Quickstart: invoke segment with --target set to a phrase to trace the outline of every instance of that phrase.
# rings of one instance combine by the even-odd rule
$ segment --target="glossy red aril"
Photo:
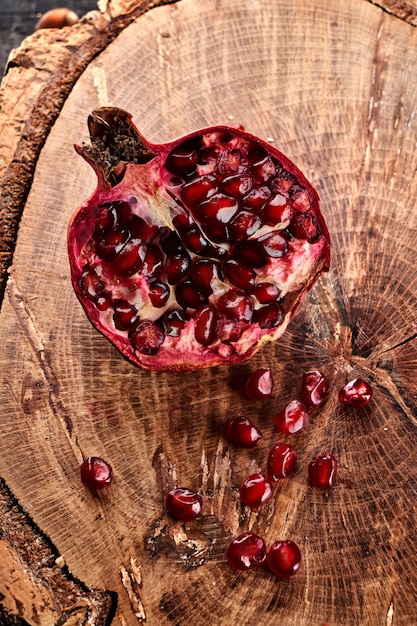
[[[258,509],[262,505],[269,501],[273,494],[273,484],[271,480],[267,475],[260,473],[256,473],[247,477],[241,484],[239,489],[240,499],[245,505],[254,510]]]
[[[315,487],[322,489],[331,489],[334,485],[336,478],[338,466],[337,458],[331,453],[324,452],[314,457],[310,462],[308,468],[308,475],[310,483]]]
[[[226,553],[226,557],[230,565],[235,569],[241,571],[245,571],[263,566],[265,564],[267,556],[267,549],[264,539],[252,532],[246,532],[233,539],[228,546]]]
[[[295,434],[308,426],[309,422],[309,414],[305,405],[297,400],[293,400],[286,405],[281,411],[276,414],[275,419],[276,428],[280,432],[285,435]]]
[[[302,558],[300,550],[296,543],[291,540],[275,541],[267,552],[267,564],[270,570],[277,576],[281,578],[289,578],[296,574],[300,567]]]
[[[296,450],[290,444],[275,444],[270,450],[267,461],[267,472],[272,481],[277,481],[287,477],[294,472],[297,460]]]
[[[202,497],[191,490],[186,488],[175,488],[166,495],[166,507],[168,514],[177,520],[184,522],[189,522],[194,520],[200,516],[202,512]]]
[[[312,371],[303,372],[301,388],[301,402],[307,406],[320,406],[325,402],[329,387],[326,377],[319,371]]]
[[[274,384],[271,370],[268,368],[261,367],[250,374],[244,385],[244,392],[249,399],[256,400],[261,400],[269,397],[272,393]]]
[[[339,392],[338,396],[340,403],[360,408],[366,406],[371,400],[373,396],[373,391],[371,385],[366,381],[360,378],[355,378],[347,383]]]
[[[236,416],[227,423],[225,431],[225,434],[228,439],[237,445],[244,448],[253,448],[258,444],[262,437],[262,433],[252,421],[243,416]]]
[[[133,363],[144,368],[157,370],[190,369],[237,363],[249,358],[266,342],[276,340],[282,335],[304,296],[322,272],[329,268],[329,235],[319,207],[318,195],[306,178],[288,158],[266,142],[237,127],[219,126],[196,131],[182,138],[160,145],[147,142],[134,125],[129,114],[118,108],[102,108],[93,112],[88,119],[91,144],[75,148],[95,170],[98,180],[97,190],[75,213],[69,226],[68,245],[72,284],[91,322]]]
[[[112,468],[106,461],[99,457],[94,456],[90,456],[83,461],[80,467],[81,479],[84,484],[92,491],[98,491],[110,486],[112,479]]]

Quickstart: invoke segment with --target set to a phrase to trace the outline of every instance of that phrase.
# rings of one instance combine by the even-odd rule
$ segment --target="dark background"
[[[66,7],[76,12],[79,17],[92,10],[98,9],[96,0],[0,0],[0,79],[4,69],[10,50],[19,46],[22,40],[27,36],[34,32],[35,26],[40,16],[48,10],[59,7]]]

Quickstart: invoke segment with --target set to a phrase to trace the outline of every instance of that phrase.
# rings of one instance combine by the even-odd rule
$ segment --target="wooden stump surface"
[[[144,11],[145,2],[109,3],[70,33],[36,33],[13,59],[2,85],[3,123],[12,103],[20,113],[2,127],[3,205],[23,212],[0,316],[1,406],[0,472],[6,505],[0,509],[0,549],[4,570],[24,573],[0,576],[0,601],[11,624],[14,614],[28,623],[99,624],[179,624],[338,626],[412,626],[417,620],[416,424],[417,374],[417,216],[416,183],[417,31],[413,25],[364,0],[315,1],[185,0]],[[295,161],[318,189],[332,240],[332,268],[313,288],[283,338],[243,365],[184,373],[154,373],[133,368],[89,323],[72,290],[66,251],[66,229],[72,212],[95,188],[95,176],[71,146],[87,139],[87,115],[104,104],[128,109],[143,134],[153,141],[163,141],[210,124],[237,122],[271,142]],[[269,446],[282,439],[274,430],[273,416],[298,393],[302,371],[323,368],[332,386],[325,408],[312,412],[312,425],[291,439],[299,454],[295,476],[279,484],[272,500],[256,514],[239,505],[238,484],[247,474],[264,469]],[[266,571],[238,574],[227,565],[224,552],[232,536],[250,529],[265,537],[268,544],[285,537],[298,542],[303,554],[302,569],[293,579],[282,582]],[[193,525],[174,523],[164,512],[164,493],[176,484],[198,490],[204,497],[204,516]],[[259,423],[265,438],[253,452],[234,449],[221,435],[222,424],[239,412]],[[307,486],[307,462],[323,449],[338,455],[340,466],[336,488],[324,493]],[[80,484],[79,463],[88,455],[103,456],[114,468],[112,488],[95,497]],[[261,365],[271,367],[276,381],[273,397],[261,403],[249,402],[239,391],[247,373]],[[368,379],[375,389],[372,404],[361,410],[340,407],[336,392],[355,375]],[[51,74],[50,90],[46,89],[48,61],[36,57],[49,46],[65,71]],[[19,70],[31,86],[29,93],[11,88]],[[27,575],[26,592],[15,581]]]

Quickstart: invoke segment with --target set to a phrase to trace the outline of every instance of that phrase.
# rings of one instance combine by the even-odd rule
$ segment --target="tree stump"
[[[116,624],[244,624],[318,626],[410,626],[417,621],[417,541],[415,501],[417,472],[412,456],[417,443],[417,307],[416,94],[417,40],[415,4],[385,2],[385,9],[364,0],[253,2],[249,0],[183,0],[165,5],[127,0],[108,3],[70,29],[34,33],[10,58],[1,91],[2,225],[2,262],[5,269],[13,256],[1,310],[1,344],[0,533],[0,594],[4,623]],[[317,187],[332,239],[332,268],[313,288],[283,338],[242,365],[184,373],[154,373],[133,368],[88,322],[72,290],[66,248],[66,229],[72,212],[95,188],[95,176],[71,146],[87,139],[86,117],[94,108],[109,105],[126,109],[147,138],[158,143],[199,127],[234,122],[267,139],[293,159]],[[299,454],[294,476],[278,484],[272,500],[255,514],[239,504],[238,487],[245,475],[264,469],[269,448],[280,439],[274,428],[274,414],[298,394],[301,374],[308,369],[322,369],[331,380],[326,406],[313,412],[310,427],[290,440]],[[224,554],[231,537],[250,529],[265,537],[267,544],[284,537],[297,542],[304,558],[298,575],[286,582],[263,570],[240,575],[227,564]],[[204,496],[203,517],[184,526],[165,515],[164,494],[175,485],[192,487]],[[254,451],[237,450],[222,437],[222,424],[240,412],[257,422],[265,436]],[[327,493],[307,485],[308,460],[323,450],[335,453],[340,463],[337,485]],[[115,474],[112,487],[94,496],[80,482],[79,464],[88,455],[99,455],[111,463]],[[266,402],[250,402],[238,391],[248,373],[260,365],[273,368],[275,392]],[[372,382],[374,400],[364,410],[340,406],[337,390],[357,375]]]

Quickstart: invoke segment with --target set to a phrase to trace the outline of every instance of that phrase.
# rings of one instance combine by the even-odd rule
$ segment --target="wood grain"
[[[152,624],[281,624],[345,626],[395,624],[410,626],[416,622],[416,521],[414,504],[417,481],[413,452],[416,445],[417,308],[416,233],[416,102],[417,32],[411,25],[362,0],[256,2],[237,0],[182,0],[175,4],[157,7],[128,21],[68,90],[42,148],[22,216],[17,245],[0,316],[2,436],[0,440],[0,473],[22,506],[63,557],[72,575],[89,587],[118,593],[116,625]],[[87,138],[86,117],[93,108],[107,104],[129,110],[143,133],[153,141],[165,141],[200,126],[233,121],[270,140],[296,162],[317,187],[332,238],[332,268],[309,295],[285,336],[246,364],[191,373],[155,373],[135,369],[89,325],[71,289],[66,251],[66,229],[71,213],[94,189],[95,178],[71,146]],[[297,393],[302,371],[321,366],[331,379],[331,393],[323,410],[314,414],[310,428],[292,439],[300,458],[294,477],[278,486],[274,499],[255,515],[239,505],[236,487],[249,472],[264,468],[269,446],[279,439],[273,428],[273,414]],[[263,535],[269,544],[282,536],[295,540],[303,550],[303,565],[297,577],[283,583],[265,571],[238,575],[225,562],[224,551],[232,535],[250,528]],[[204,517],[194,525],[184,528],[164,515],[163,494],[176,483],[200,490],[204,498]],[[259,422],[265,437],[256,451],[244,452],[231,448],[221,436],[222,423],[240,411]],[[310,457],[325,449],[336,453],[341,463],[337,487],[330,493],[320,493],[307,486],[306,471]],[[115,481],[110,490],[95,498],[79,482],[79,462],[90,453],[105,457],[114,467]],[[239,391],[246,374],[260,364],[273,367],[275,395],[264,403],[250,403]],[[337,391],[351,377],[362,375],[374,384],[374,401],[365,410],[351,410],[338,406]],[[36,123],[32,117],[21,129]]]

